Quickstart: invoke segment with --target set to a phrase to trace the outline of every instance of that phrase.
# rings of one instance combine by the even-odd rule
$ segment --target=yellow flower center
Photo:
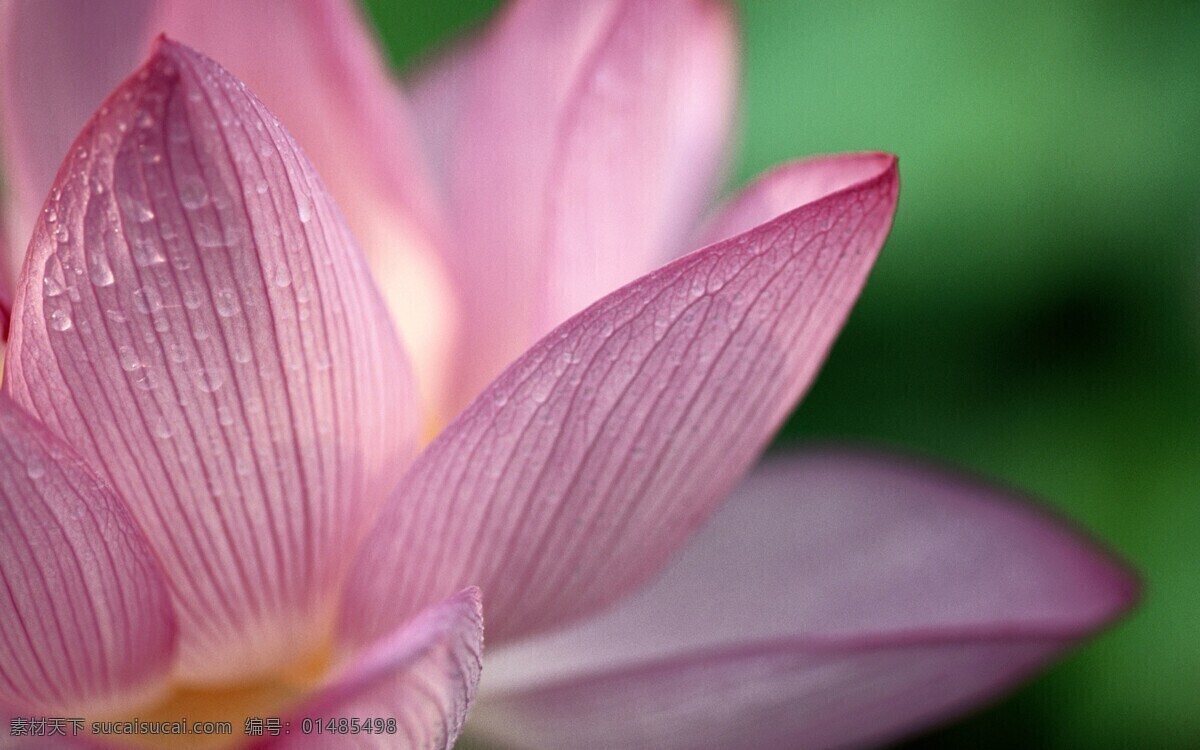
[[[215,686],[178,684],[159,702],[124,715],[103,719],[87,719],[81,734],[102,742],[110,742],[119,747],[154,748],[194,748],[198,750],[236,748],[258,739],[302,733],[302,727],[291,721],[288,713],[310,695],[330,670],[332,650],[325,647],[272,676],[251,682]]]

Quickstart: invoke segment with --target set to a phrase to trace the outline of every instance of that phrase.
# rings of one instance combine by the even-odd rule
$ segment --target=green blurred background
[[[1200,278],[1200,5],[1188,2],[1137,3],[1130,0],[950,4],[929,2],[747,2],[740,4],[745,44],[742,126],[731,186],[780,161],[815,153],[882,148],[900,155],[903,186],[899,214],[885,252],[818,382],[779,440],[852,439],[927,455],[1031,492],[1132,561],[1146,579],[1145,601],[1134,615],[1001,703],[954,725],[912,740],[904,748],[1114,747],[1199,748],[1200,742]],[[494,13],[494,1],[432,3],[373,0],[367,7],[399,71],[406,70]]]

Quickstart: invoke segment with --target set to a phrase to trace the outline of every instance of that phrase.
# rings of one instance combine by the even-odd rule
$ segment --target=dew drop
[[[170,324],[166,317],[159,317],[154,320],[154,329],[160,333],[167,333],[170,329]]]
[[[26,470],[27,476],[31,479],[38,479],[45,475],[45,467],[42,458],[36,454],[30,456],[26,463]]]
[[[44,296],[52,298],[59,296],[64,292],[63,286],[53,276],[46,276],[44,279]]]
[[[289,267],[282,263],[275,268],[272,280],[276,287],[285,288],[291,284],[292,278]]]
[[[54,330],[62,332],[69,330],[72,326],[72,320],[68,312],[60,309],[52,312],[50,316],[50,325]]]
[[[186,308],[193,310],[198,309],[202,303],[202,296],[199,290],[195,289],[188,289],[184,291],[183,298],[183,303]]]
[[[224,382],[225,378],[224,370],[217,368],[199,368],[194,373],[194,380],[197,388],[204,393],[213,393],[220,389]]]
[[[100,252],[93,252],[88,256],[89,276],[91,281],[95,286],[102,287],[106,287],[114,284],[114,276],[106,256]]]
[[[200,222],[195,227],[195,237],[198,246],[212,248],[224,246],[224,240],[220,231],[213,224],[205,222]]]
[[[158,385],[158,375],[155,370],[148,368],[143,368],[139,374],[134,377],[134,386],[140,390],[145,391],[150,391],[156,389]]]
[[[218,406],[216,411],[218,422],[223,426],[231,426],[234,422],[234,418],[231,409],[227,406],[221,405]]]
[[[150,286],[143,286],[133,292],[133,302],[136,310],[143,314],[150,314],[158,311],[162,309],[163,305],[161,298],[157,290]]]
[[[124,371],[131,372],[137,370],[141,364],[136,352],[131,346],[123,345],[118,347],[118,360],[121,367]]]
[[[69,243],[70,235],[69,229],[63,223],[57,223],[52,233],[53,236],[56,241],[61,244]]]
[[[131,252],[135,264],[139,267],[147,267],[160,264],[165,262],[165,257],[157,243],[150,239],[145,237],[135,239],[132,245]]]
[[[299,220],[303,223],[308,223],[312,217],[312,206],[307,197],[302,196],[298,196],[298,208],[297,208]]]
[[[154,211],[144,204],[135,200],[131,200],[123,205],[124,212],[128,218],[138,223],[145,223],[151,221],[155,216]]]
[[[187,175],[180,179],[179,192],[180,201],[185,208],[191,210],[197,209],[209,202],[209,194],[206,184],[198,177],[194,175]]]
[[[240,309],[237,298],[231,289],[222,289],[215,292],[215,308],[218,314],[222,317],[231,317],[237,314]]]
[[[189,355],[188,350],[178,343],[169,344],[167,351],[168,357],[173,363],[182,363],[188,359]]]
[[[122,311],[115,309],[107,309],[105,315],[113,322],[122,324],[127,322],[128,320],[127,316]]]
[[[160,417],[155,420],[152,430],[155,437],[159,439],[169,439],[173,433],[171,426],[164,417]]]
[[[251,353],[249,348],[243,343],[235,342],[232,354],[234,361],[245,364],[251,360]]]

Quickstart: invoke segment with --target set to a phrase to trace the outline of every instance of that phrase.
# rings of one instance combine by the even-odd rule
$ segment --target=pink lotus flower
[[[711,2],[516,2],[483,37],[459,49],[417,85],[412,115],[388,82],[351,10],[337,2],[227,3],[5,4],[3,79],[8,199],[4,296],[12,311],[0,406],[0,706],[14,730],[38,715],[109,721],[232,721],[234,737],[79,737],[77,741],[243,742],[247,719],[279,719],[275,746],[447,747],[459,736],[482,669],[481,591],[487,615],[488,658],[470,729],[507,745],[539,747],[848,746],[887,740],[995,695],[1117,616],[1135,597],[1132,576],[1058,523],[981,486],[884,458],[829,451],[771,459],[738,484],[814,377],[889,230],[897,194],[896,159],[880,153],[825,157],[779,167],[705,222],[697,221],[718,176],[732,109],[736,46],[729,11]],[[150,59],[100,102],[161,29],[228,64],[267,104],[211,60],[172,40],[155,41]],[[347,718],[318,733],[304,718]]]

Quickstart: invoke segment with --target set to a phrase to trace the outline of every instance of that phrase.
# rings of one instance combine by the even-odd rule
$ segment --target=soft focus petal
[[[758,177],[724,206],[702,227],[694,244],[699,247],[736,236],[767,222],[793,209],[855,184],[875,174],[893,158],[889,155],[877,152],[861,152],[814,157],[783,164]]]
[[[38,715],[112,710],[151,698],[164,687],[175,649],[176,625],[167,587],[151,551],[119,498],[84,467],[75,453],[0,394],[0,703],[19,713]],[[0,733],[8,734],[7,721]]]
[[[898,188],[895,160],[887,160],[874,175],[847,189],[785,215],[749,233],[693,253],[603,299],[550,334],[507,370],[421,455],[389,503],[355,563],[343,626],[356,641],[379,635],[437,597],[437,592],[477,583],[489,595],[489,639],[494,643],[576,618],[614,599],[654,572],[746,470],[815,375],[857,295],[890,226]]]
[[[161,3],[149,31],[163,31],[218,61],[254,91],[300,143],[344,213],[352,231],[366,253],[412,359],[428,408],[440,410],[455,327],[455,304],[439,254],[441,217],[419,152],[418,137],[405,101],[391,79],[370,35],[349,0],[294,0],[270,2],[176,0]]]
[[[483,640],[483,626],[479,589],[470,588],[426,610],[396,632],[381,639],[353,661],[296,712],[291,720],[292,732],[286,740],[268,745],[273,748],[329,748],[330,737],[299,732],[304,717],[347,717],[366,721],[372,718],[395,719],[395,731],[379,730],[372,721],[370,731],[338,736],[338,748],[402,748],[440,750],[451,747],[462,728],[480,677]]]
[[[3,211],[7,214],[8,248],[0,263],[0,302],[11,303],[22,260],[40,209],[67,148],[103,99],[144,56],[149,37],[143,29],[150,10],[150,0],[63,0],[59,2],[40,2],[36,0],[10,0],[0,4],[0,131],[6,193]]]
[[[843,747],[882,742],[992,696],[1120,614],[1136,596],[1136,584],[1127,571],[1058,522],[994,490],[887,460],[832,453],[769,461],[747,481],[656,582],[614,610],[574,628],[490,654],[486,684],[472,726],[518,747],[676,748]]]
[[[196,681],[262,671],[323,641],[346,555],[414,450],[416,410],[403,353],[357,247],[308,161],[264,106],[215,63],[173,42],[163,41],[146,64],[110,97],[73,145],[36,228],[16,301],[3,389],[73,446],[121,491],[167,569],[181,621],[182,676]]]
[[[735,35],[727,7],[698,0],[577,2],[528,0],[513,4],[472,54],[471,79],[462,93],[448,174],[451,212],[457,218],[452,271],[464,293],[464,343],[456,370],[458,403],[465,403],[532,341],[587,304],[649,270],[680,250],[686,233],[713,190],[730,123],[736,74]]]
[[[470,36],[454,42],[431,62],[421,67],[409,82],[408,89],[415,123],[434,187],[439,192],[443,206],[449,204],[449,171],[454,159],[455,138],[457,127],[464,124],[464,108],[468,105],[475,68],[479,63],[483,45],[477,36]]]

